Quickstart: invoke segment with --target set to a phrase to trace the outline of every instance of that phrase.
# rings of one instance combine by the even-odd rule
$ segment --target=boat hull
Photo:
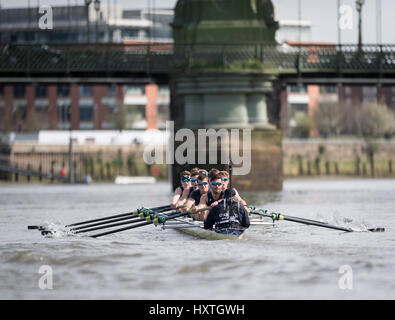
[[[203,222],[194,220],[190,218],[180,218],[166,224],[162,229],[173,229],[181,233],[196,237],[203,239],[212,240],[221,240],[225,239],[232,240],[238,240],[245,239],[246,232],[248,234],[248,229],[246,230],[240,235],[224,234],[218,233],[213,230],[208,230],[203,228]],[[256,225],[268,227],[269,226],[274,226],[273,222],[269,222],[259,218],[251,220],[251,225]]]

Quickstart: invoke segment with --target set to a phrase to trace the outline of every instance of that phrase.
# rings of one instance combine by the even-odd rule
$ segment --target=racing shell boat
[[[212,240],[224,240],[222,239],[239,240],[244,239],[246,234],[248,233],[248,229],[244,230],[243,234],[231,234],[219,233],[214,230],[208,229],[204,229],[202,221],[198,221],[188,217],[181,217],[173,220],[169,221],[162,225],[162,230],[169,229],[174,229],[180,232],[185,234],[203,239]],[[251,226],[258,225],[264,227],[270,227],[274,225],[273,221],[267,221],[261,217],[250,219]]]

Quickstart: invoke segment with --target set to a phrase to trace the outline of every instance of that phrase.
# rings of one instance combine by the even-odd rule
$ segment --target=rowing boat
[[[162,230],[169,229],[173,229],[184,234],[185,234],[203,239],[212,240],[222,240],[226,239],[231,240],[238,240],[245,239],[246,233],[248,233],[248,229],[244,231],[241,235],[225,234],[219,233],[213,230],[204,229],[202,221],[196,221],[191,218],[187,217],[181,217],[165,223],[162,227]],[[260,217],[251,219],[250,224],[255,225],[267,227],[275,225],[272,221],[266,221]]]

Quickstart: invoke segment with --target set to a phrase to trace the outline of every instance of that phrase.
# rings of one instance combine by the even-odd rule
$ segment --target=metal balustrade
[[[174,44],[153,43],[151,44],[98,44],[94,45],[82,44],[52,45],[28,44],[0,44],[0,75],[31,75],[40,74],[55,75],[73,74],[88,75],[92,73],[96,74],[131,73],[148,73],[165,74],[197,70],[234,70],[256,72],[264,72],[268,70],[277,73],[317,72],[324,73],[395,73],[395,45],[365,45],[361,47],[357,45],[305,45],[301,46],[254,44]]]

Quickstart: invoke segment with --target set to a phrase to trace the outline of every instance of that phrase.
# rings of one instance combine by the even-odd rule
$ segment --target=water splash
[[[42,226],[46,232],[47,233],[42,235],[46,238],[53,238],[72,237],[70,236],[77,237],[81,237],[81,235],[78,235],[74,233],[68,228],[65,227],[65,226],[58,222],[54,223],[55,222],[50,222],[48,223],[44,223]]]

